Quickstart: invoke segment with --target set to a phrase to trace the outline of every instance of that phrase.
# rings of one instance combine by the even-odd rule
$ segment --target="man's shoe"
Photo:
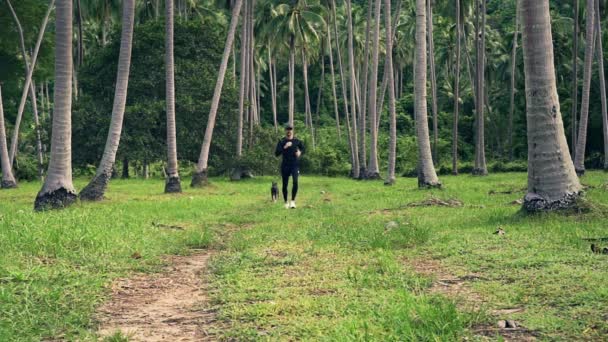
[[[290,206],[291,209],[295,209],[296,207],[295,201],[291,201]]]
[[[290,208],[290,206],[289,202],[285,202],[285,208],[288,209]]]

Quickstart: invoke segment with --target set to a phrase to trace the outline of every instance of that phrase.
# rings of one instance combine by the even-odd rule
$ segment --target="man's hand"
[[[292,142],[290,141],[286,143],[283,148],[286,149],[292,146]]]
[[[298,149],[297,149],[295,154],[298,159],[301,155],[301,151]]]

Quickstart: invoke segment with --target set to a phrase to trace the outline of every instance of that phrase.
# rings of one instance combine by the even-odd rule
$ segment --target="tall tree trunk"
[[[570,146],[573,159],[576,155],[577,130],[578,118],[578,58],[579,50],[578,43],[580,34],[579,15],[579,0],[574,0],[574,20],[573,39],[572,62],[572,91],[571,96],[572,100],[571,121],[571,146]]]
[[[312,145],[313,149],[316,149],[315,134],[310,102],[309,90],[308,85],[308,66],[306,56],[306,51],[305,48],[302,52],[303,72],[304,83],[305,93],[305,107],[307,127],[309,127],[311,136]]]
[[[378,162],[378,137],[376,128],[377,112],[377,100],[378,78],[379,51],[380,35],[381,7],[381,0],[376,0],[374,10],[374,15],[375,19],[374,23],[373,34],[372,60],[371,71],[368,82],[369,88],[368,92],[369,96],[368,104],[369,116],[370,142],[370,157],[365,178],[372,179],[376,179],[380,178]],[[391,40],[389,36],[388,44],[389,46]]]
[[[51,99],[49,93],[49,89],[48,80],[46,80],[45,83],[45,97],[47,102],[46,106],[47,110],[47,114],[50,118],[52,111],[52,106]]]
[[[347,24],[348,30],[348,54],[350,78],[350,98],[352,126],[351,134],[353,138],[353,142],[355,150],[354,156],[357,161],[356,163],[357,169],[353,170],[353,178],[360,178],[362,165],[359,155],[358,132],[357,133],[356,89],[355,82],[356,84],[355,65],[353,43],[353,30],[351,0],[346,0],[346,8],[348,20]]]
[[[391,22],[391,0],[384,0],[385,10],[385,27],[386,41],[391,43],[386,45],[386,50],[385,75],[387,75],[388,90],[389,96],[389,137],[389,152],[387,177],[385,184],[390,185],[394,184],[396,180],[395,174],[396,162],[396,147],[397,143],[396,120],[395,95],[395,87],[392,55],[393,39],[393,30]],[[399,8],[396,12],[399,13]]]
[[[387,72],[385,67],[383,74],[383,79],[381,87],[381,94],[378,100],[377,111],[376,127],[376,131],[379,131],[380,122],[384,106],[384,101],[386,94],[388,83],[389,76]],[[396,32],[396,28],[398,24],[401,10],[401,0],[397,4],[397,8],[394,15],[394,20],[392,21],[392,25],[391,30],[393,34],[391,41],[391,51],[394,44],[395,36]],[[395,78],[396,80],[396,71],[394,65],[390,67],[393,71],[393,74],[391,78],[394,82],[393,87],[395,90],[396,86]],[[388,65],[389,58],[388,53],[385,57],[385,66]],[[394,94],[396,95],[396,90]],[[392,61],[392,55],[391,58]]]
[[[434,168],[430,143],[428,124],[427,107],[427,54],[426,39],[427,35],[426,28],[426,0],[416,0],[416,55],[414,67],[414,73],[415,81],[414,85],[415,97],[416,129],[418,144],[418,185],[420,188],[435,187],[440,187],[441,185]]]
[[[351,177],[356,178],[358,177],[359,168],[358,163],[358,159],[356,143],[353,139],[352,131],[350,121],[349,99],[347,94],[346,79],[343,64],[342,56],[339,42],[337,40],[337,36],[339,38],[336,11],[335,0],[330,1],[333,17],[333,23],[334,35],[336,38],[336,45],[337,57],[340,75],[344,109],[345,116],[347,123],[347,134],[349,141],[351,156]]]
[[[293,126],[294,124],[294,112],[295,106],[294,89],[295,67],[295,38],[293,35],[290,37],[289,48],[289,88],[288,121],[288,125]]]
[[[324,41],[321,37],[321,44],[320,62],[321,70],[320,83],[318,89],[317,97],[316,102],[316,106],[315,115],[318,120],[320,113],[320,106],[321,108],[323,90],[325,78],[325,50]]]
[[[175,107],[174,60],[174,7],[173,0],[167,0],[165,8],[165,57],[166,79],[166,118],[167,140],[167,174],[165,188],[165,193],[177,193],[181,192],[181,184],[178,169],[176,133]]]
[[[128,84],[130,72],[135,6],[135,0],[123,0],[121,43],[120,49],[118,63],[112,116],[103,155],[95,176],[79,194],[81,200],[89,201],[102,200],[112,175],[112,170],[116,160],[116,155],[120,142],[127,96]]]
[[[370,48],[371,23],[377,19],[372,16],[375,12],[375,3],[380,4],[382,0],[369,0],[368,3],[366,23],[365,36],[364,55],[362,77],[361,77],[361,72],[357,73],[358,77],[357,87],[362,81],[362,95],[359,87],[358,92],[359,97],[357,101],[360,103],[359,112],[359,119],[358,123],[359,127],[360,165],[360,178],[366,178],[368,174],[367,155],[367,118],[370,113],[368,113],[368,97],[372,86],[373,86],[369,80],[369,72]]]
[[[428,40],[429,62],[431,81],[432,108],[433,114],[433,141],[432,150],[433,160],[435,164],[439,163],[437,150],[438,138],[438,118],[437,95],[437,86],[436,73],[434,49],[433,19],[432,4],[432,0],[427,0],[427,10],[428,16],[427,20],[428,32]]]
[[[276,101],[276,92],[275,85],[273,60],[271,54],[271,50],[268,46],[268,67],[270,84],[271,98],[271,104],[273,115],[273,122],[275,133],[278,132],[277,110]]]
[[[460,83],[461,61],[461,44],[462,40],[461,21],[461,0],[456,0],[456,66],[455,73],[454,96],[454,112],[452,132],[452,175],[458,175],[458,140],[459,116],[460,94]]]
[[[595,0],[596,24],[596,57],[598,61],[598,65],[600,82],[600,94],[602,106],[602,123],[604,143],[604,170],[608,170],[608,114],[606,92],[605,72],[604,68],[602,36],[600,12],[599,5],[599,0]]]
[[[41,128],[38,109],[37,101],[35,96],[32,96],[33,100],[32,103],[34,118],[35,129],[36,139],[36,147],[38,167],[38,174],[40,182],[44,181],[44,168],[43,151],[41,133]],[[35,84],[33,80],[31,86],[32,87],[31,92],[35,95]]]
[[[66,207],[75,202],[77,196],[72,181],[71,148],[71,136],[72,72],[73,68],[72,43],[72,19],[73,13],[72,0],[58,0],[56,13],[55,44],[55,68],[54,109],[52,129],[51,151],[47,176],[35,200],[35,210],[57,209]],[[29,77],[35,65],[33,60]]]
[[[235,4],[232,10],[232,15],[229,29],[219,70],[218,78],[216,84],[212,101],[200,156],[195,173],[192,180],[191,186],[200,186],[207,183],[207,173],[209,152],[216,119],[217,112],[221,95],[223,84],[232,47],[241,10],[242,0],[236,0]]]
[[[2,179],[0,183],[0,188],[5,189],[13,188],[17,187],[17,183],[15,178],[12,172],[12,167],[10,163],[7,146],[7,138],[5,129],[4,116],[1,88],[1,83],[0,85],[0,166],[2,170]]]
[[[44,169],[43,171],[42,149],[38,111],[37,105],[36,92],[34,81],[32,80],[29,86],[29,94],[34,116],[36,136],[38,161],[38,171],[40,180],[43,181],[43,177]],[[25,67],[25,77],[27,78],[30,69],[29,58],[26,50],[23,30],[19,19],[11,4],[10,0],[6,0],[17,27],[19,35],[21,51]]]
[[[339,110],[338,106],[336,85],[334,65],[333,56],[333,50],[331,36],[331,31],[328,23],[327,30],[327,39],[329,51],[330,69],[332,89],[333,101],[337,135],[339,140],[342,140],[340,124]]]
[[[239,109],[237,121],[237,131],[236,154],[237,158],[242,158],[243,138],[243,123],[246,111],[245,104],[247,93],[247,62],[248,51],[247,47],[248,35],[248,23],[247,25],[248,18],[247,14],[249,5],[246,3],[242,10],[243,12],[243,18],[241,26],[241,35],[240,58],[240,68]]]
[[[586,5],[586,39],[583,84],[583,89],[581,103],[580,117],[574,162],[576,173],[581,177],[585,172],[585,151],[586,147],[590,94],[591,80],[594,50],[595,16],[595,9],[594,0],[587,0]]]
[[[485,151],[485,79],[485,43],[486,9],[486,4],[485,0],[477,0],[477,33],[476,37],[477,43],[477,70],[476,74],[477,78],[477,101],[476,109],[477,113],[476,124],[475,165],[473,171],[473,175],[485,176],[488,172],[487,171]]]
[[[77,66],[78,68],[83,64],[84,58],[83,32],[82,18],[82,13],[81,0],[76,0],[76,13],[78,29],[77,56]]]
[[[149,179],[149,163],[147,159],[144,159],[143,162],[143,177],[145,180]]]
[[[15,122],[9,157],[10,159],[10,164],[13,165],[18,145],[19,131],[21,121],[27,97],[31,89],[32,76],[36,66],[37,58],[41,43],[45,32],[49,17],[55,3],[55,0],[51,0],[40,29],[34,51],[31,57],[31,62],[27,73],[17,114],[16,122]],[[6,3],[10,5],[10,1]],[[17,17],[14,18],[18,21]],[[71,76],[71,70],[70,72],[70,78]]]
[[[562,209],[574,205],[581,190],[581,186],[575,172],[566,141],[556,86],[550,16],[548,0],[519,0],[522,18],[522,42],[524,58],[527,113],[528,157],[528,192],[525,197],[523,207],[529,211],[541,211]]]
[[[509,113],[508,134],[509,156],[509,160],[512,161],[514,156],[513,139],[513,120],[515,104],[515,97],[516,75],[517,56],[519,21],[519,7],[517,2],[516,6],[515,27],[512,47],[511,64],[511,76],[510,99],[510,109]]]

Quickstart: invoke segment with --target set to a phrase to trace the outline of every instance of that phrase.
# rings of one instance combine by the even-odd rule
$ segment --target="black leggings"
[[[288,198],[288,189],[289,179],[290,175],[293,179],[292,194],[291,198],[293,202],[296,198],[298,187],[298,179],[299,171],[298,167],[281,167],[282,183],[282,190],[284,201],[287,202]]]

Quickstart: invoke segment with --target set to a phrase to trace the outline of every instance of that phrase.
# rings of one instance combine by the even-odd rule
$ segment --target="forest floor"
[[[161,180],[114,180],[105,202],[79,204],[59,212],[33,213],[32,205],[39,183],[23,183],[18,190],[0,191],[0,341],[78,340],[147,341],[167,335],[170,340],[486,340],[600,340],[608,336],[608,255],[591,253],[591,239],[608,247],[608,232],[605,209],[608,205],[608,176],[603,172],[589,172],[582,180],[588,186],[587,197],[597,208],[589,214],[523,216],[516,201],[525,194],[526,174],[508,173],[479,178],[466,175],[443,177],[444,190],[417,190],[415,179],[400,178],[394,187],[384,187],[380,181],[360,182],[342,178],[302,176],[297,210],[289,210],[270,202],[270,176],[236,183],[217,178],[205,189],[186,189],[182,195],[163,195]],[[507,321],[515,321],[516,329],[500,328]],[[80,189],[86,180],[78,179],[75,185]],[[493,234],[501,228],[504,234]]]

